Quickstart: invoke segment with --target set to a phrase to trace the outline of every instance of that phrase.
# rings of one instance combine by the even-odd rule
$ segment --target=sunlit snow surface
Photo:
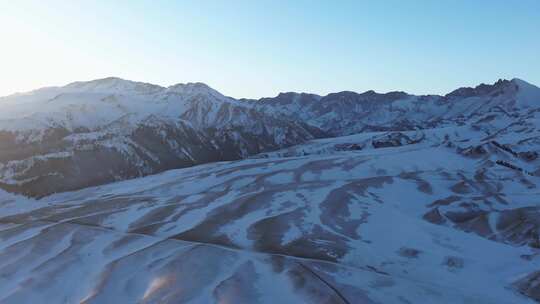
[[[535,249],[497,237],[496,219],[491,219],[490,236],[482,235],[482,231],[460,227],[448,220],[437,225],[424,217],[439,201],[450,200],[448,204],[441,204],[440,210],[460,210],[465,203],[476,202],[478,209],[492,211],[537,206],[539,178],[502,167],[485,165],[487,160],[462,156],[454,148],[429,143],[447,131],[432,130],[423,143],[388,148],[330,152],[324,149],[330,140],[314,141],[295,149],[316,151],[317,146],[326,152],[302,156],[262,158],[211,164],[166,172],[158,175],[50,196],[37,201],[2,193],[0,229],[0,303],[267,303],[528,303],[532,302],[511,287],[513,282],[540,268]],[[366,134],[335,139],[335,143],[366,139]]]

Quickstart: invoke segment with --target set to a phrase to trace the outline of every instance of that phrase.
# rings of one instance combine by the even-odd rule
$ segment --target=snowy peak
[[[211,87],[204,83],[200,82],[189,82],[187,83],[179,83],[168,87],[169,90],[180,91],[186,90],[205,91],[215,91]]]
[[[495,97],[504,94],[515,94],[519,92],[524,93],[527,95],[536,95],[540,94],[540,88],[539,88],[520,79],[515,78],[511,80],[500,79],[493,84],[485,84],[483,83],[473,88],[471,87],[463,87],[455,90],[444,96],[450,98],[464,98],[473,97],[488,96]]]
[[[216,90],[205,84],[200,82],[195,82],[193,83],[184,83],[186,84],[181,83],[170,86],[166,90],[167,93],[179,94],[188,97],[203,96],[207,97],[211,97],[222,100],[227,98]]]
[[[106,78],[87,81],[70,83],[63,88],[71,91],[103,93],[127,93],[148,94],[157,92],[164,89],[163,87],[157,85],[141,82],[137,82],[114,77],[110,77]]]
[[[302,106],[319,100],[323,97],[315,94],[304,93],[290,92],[281,92],[276,97],[272,97],[262,98],[256,101],[259,104],[263,104],[284,106],[289,105],[296,104]]]
[[[341,101],[360,102],[374,102],[393,101],[406,98],[410,95],[400,91],[396,91],[385,93],[378,93],[372,90],[370,90],[362,93],[358,93],[350,91],[345,91],[334,93],[329,94],[321,99],[321,102],[337,102]]]
[[[518,79],[506,80],[502,79],[492,84],[481,84],[472,88],[460,88],[444,96],[434,95],[413,95],[400,91],[394,91],[386,93],[379,93],[372,90],[361,93],[346,91],[331,93],[325,96],[308,98],[309,94],[289,93],[283,93],[273,98],[264,98],[253,104],[263,111],[271,111],[303,121],[324,131],[337,136],[369,131],[394,130],[406,130],[430,128],[436,125],[449,125],[467,123],[468,118],[489,115],[497,115],[502,111],[517,118],[531,108],[538,108],[540,97],[540,89]]]
[[[85,117],[82,121],[103,122],[103,117],[108,117],[107,124],[126,115],[143,118],[151,114],[186,120],[196,125],[208,126],[222,125],[223,121],[242,119],[255,114],[267,115],[282,119],[299,121],[336,135],[352,134],[369,130],[424,128],[437,123],[453,123],[463,117],[474,115],[484,115],[502,107],[508,114],[540,106],[540,88],[519,79],[505,80],[501,79],[493,84],[481,84],[473,88],[460,88],[444,96],[417,96],[398,91],[379,93],[371,90],[362,93],[344,91],[321,96],[313,94],[289,92],[280,94],[272,98],[264,98],[254,101],[237,100],[223,95],[206,84],[198,82],[178,84],[167,87],[113,77],[88,81],[71,83],[63,87],[48,88],[2,98],[0,105],[0,130],[36,129],[45,126],[73,126],[94,129],[102,125],[77,123],[76,118]],[[26,119],[16,123],[15,119]]]
[[[126,116],[130,117],[130,125],[135,127],[150,115],[156,115],[168,119],[185,119],[184,114],[196,107],[200,108],[202,112],[200,116],[208,116],[211,111],[215,112],[223,105],[227,103],[239,104],[236,100],[224,96],[204,83],[196,83],[178,84],[167,88],[143,82],[137,82],[114,77],[87,81],[74,82],[62,87],[56,87],[36,90],[28,93],[8,96],[1,99],[0,124],[0,130],[15,132],[40,131],[50,127],[62,127],[72,130],[79,128],[86,128],[92,130],[98,129]],[[212,124],[212,120],[206,124]]]
[[[517,98],[522,106],[531,108],[532,107],[540,107],[540,88],[527,82],[517,78],[515,78],[510,81],[517,87]]]
[[[525,81],[519,78],[514,78],[510,81],[514,84],[523,89],[540,89],[536,86]]]
[[[463,87],[455,90],[444,96],[450,98],[463,98],[483,96],[494,96],[499,95],[505,91],[515,89],[515,85],[513,85],[511,81],[500,79],[492,85],[486,84],[483,83],[473,88],[471,87]]]

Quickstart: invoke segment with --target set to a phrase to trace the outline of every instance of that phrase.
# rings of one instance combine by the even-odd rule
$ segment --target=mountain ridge
[[[212,161],[241,159],[257,154],[304,143],[315,138],[332,137],[379,131],[402,131],[468,124],[472,126],[479,119],[490,119],[502,115],[517,117],[538,106],[540,89],[519,79],[500,80],[491,85],[481,84],[473,88],[460,88],[444,96],[434,95],[413,95],[399,91],[385,93],[344,91],[321,96],[314,94],[289,92],[257,100],[239,100],[225,96],[203,83],[178,84],[166,87],[112,77],[83,82],[75,82],[62,87],[39,89],[26,94],[3,98],[0,107],[0,183],[2,188],[37,196],[119,180]],[[114,159],[114,164],[101,160],[106,166],[96,164],[96,172],[90,171],[93,155]]]
[[[204,82],[194,82],[178,83],[167,86],[164,86],[148,82],[125,79],[120,77],[112,76],[83,81],[75,81],[62,86],[47,86],[28,91],[12,93],[4,96],[0,96],[0,99],[9,97],[13,97],[17,95],[25,95],[42,90],[63,88],[81,86],[94,83],[113,82],[119,82],[130,83],[134,85],[149,86],[164,89],[169,89],[178,86],[203,86],[214,91],[218,91]],[[501,82],[511,82],[515,84],[520,84],[526,86],[531,86],[535,88],[539,88],[538,86],[518,77],[515,77],[510,79],[501,78],[493,84],[485,83],[481,83],[473,87],[463,86],[445,94],[412,94],[399,90],[384,92],[378,92],[373,90],[369,90],[361,92],[348,90],[331,92],[323,95],[314,93],[293,91],[286,91],[277,93],[275,96],[265,96],[257,98],[250,98],[238,97],[233,99],[242,100],[258,100],[278,97],[285,94],[312,95],[323,97],[331,94],[349,92],[359,94],[374,93],[378,94],[401,93],[405,93],[409,95],[424,96],[446,96],[457,90],[464,89],[472,89],[484,86],[495,86]]]

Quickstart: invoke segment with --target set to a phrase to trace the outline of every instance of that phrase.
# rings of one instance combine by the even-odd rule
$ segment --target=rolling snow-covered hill
[[[295,148],[314,151],[319,147],[326,152],[289,157],[269,155],[254,159],[208,164],[112,184],[49,196],[37,201],[6,195],[1,204],[0,303],[35,302],[45,298],[50,302],[123,303],[360,303],[530,303],[526,296],[537,297],[539,289],[534,276],[540,265],[538,246],[538,192],[539,178],[496,164],[497,159],[523,165],[527,163],[474,135],[461,146],[449,146],[444,142],[449,129],[431,130],[424,142],[400,146],[329,152],[322,140]],[[360,142],[382,134],[373,133],[366,136],[338,138],[338,142]],[[484,153],[469,154],[469,143]]]
[[[413,96],[405,93],[343,92],[324,96],[290,93],[255,101],[227,98],[202,84],[179,85],[167,88],[115,79],[103,79],[7,97],[0,102],[11,114],[0,115],[0,174],[4,191],[0,189],[0,303],[217,303],[533,303],[540,300],[540,89],[519,79],[492,84],[457,90],[445,96]],[[168,157],[181,158],[189,154],[192,162],[171,161]],[[39,196],[39,200],[19,194]],[[105,183],[139,176],[135,179]]]

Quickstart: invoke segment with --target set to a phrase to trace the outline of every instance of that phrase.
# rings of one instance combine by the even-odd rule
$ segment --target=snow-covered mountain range
[[[533,303],[540,300],[540,89],[519,79],[458,89],[444,96],[415,96],[404,93],[342,92],[321,96],[291,92],[257,100],[236,100],[222,95],[203,84],[176,85],[168,88],[111,78],[9,96],[0,100],[0,175],[2,181],[0,193],[0,303],[111,303]]]
[[[226,97],[202,83],[179,84],[166,88],[155,85],[124,80],[117,78],[108,78],[86,82],[76,82],[63,87],[46,88],[22,94],[0,98],[0,188],[37,197],[61,191],[73,190],[105,183],[213,161],[232,160],[301,143],[314,138],[348,135],[360,132],[390,130],[397,131],[472,124],[481,119],[491,119],[495,116],[507,116],[508,122],[537,108],[535,102],[540,96],[540,89],[521,80],[502,80],[494,84],[459,89],[445,96],[415,96],[400,92],[381,94],[370,91],[360,94],[352,92],[333,93],[323,97],[311,94],[287,93],[259,100],[238,100]]]
[[[249,104],[226,97],[202,83],[180,84],[166,88],[114,78],[109,78],[87,82],[77,82],[58,88],[48,88],[6,97],[0,100],[0,188],[35,196],[41,196],[55,192],[78,189],[113,181],[142,176],[166,170],[214,161],[239,159],[260,152],[292,145],[323,135],[319,130],[301,122],[261,112]]]

